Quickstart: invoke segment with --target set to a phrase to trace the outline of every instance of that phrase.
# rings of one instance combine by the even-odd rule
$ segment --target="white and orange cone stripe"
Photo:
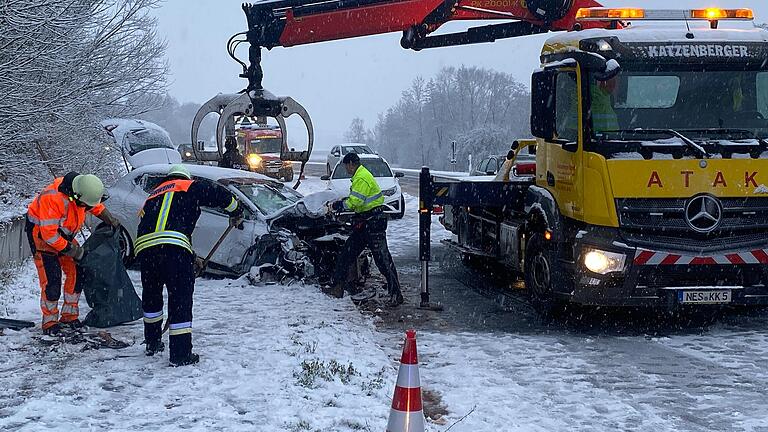
[[[393,399],[386,432],[424,432],[425,428],[418,365],[415,330],[406,330],[406,338]]]
[[[635,254],[634,265],[732,265],[755,264],[768,264],[768,250],[764,249],[760,249],[702,256],[678,254],[640,249]]]

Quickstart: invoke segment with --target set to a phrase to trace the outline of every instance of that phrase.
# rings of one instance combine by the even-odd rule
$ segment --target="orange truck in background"
[[[243,123],[239,124],[236,130],[236,137],[239,150],[246,157],[250,170],[267,176],[285,181],[292,181],[294,176],[292,162],[280,160],[282,140],[282,130],[277,126]]]

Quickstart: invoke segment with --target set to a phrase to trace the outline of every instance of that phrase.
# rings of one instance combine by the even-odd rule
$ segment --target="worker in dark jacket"
[[[249,166],[246,159],[239,151],[235,137],[228,136],[225,141],[225,152],[219,162],[218,166],[226,168],[245,170],[249,170]]]
[[[234,195],[225,189],[203,181],[193,180],[187,168],[180,164],[173,165],[164,181],[150,194],[142,209],[135,248],[140,265],[143,290],[142,301],[144,316],[144,332],[146,347],[146,355],[151,356],[165,348],[161,340],[163,316],[163,285],[167,287],[170,330],[170,362],[172,366],[188,365],[199,362],[199,356],[192,353],[192,312],[195,271],[195,257],[191,241],[193,230],[200,215],[202,206],[220,208],[230,216],[230,224],[241,227],[242,211]]]
[[[389,297],[388,306],[395,307],[403,303],[403,298],[396,269],[388,248],[386,236],[387,218],[382,208],[384,200],[381,190],[374,177],[365,167],[361,165],[359,156],[355,153],[348,153],[342,160],[345,169],[352,177],[349,196],[332,204],[335,211],[350,210],[354,212],[352,232],[346,242],[336,264],[334,275],[334,285],[326,292],[334,297],[341,298],[348,283],[347,277],[349,269],[366,246],[370,249],[377,266],[382,275],[386,278]]]

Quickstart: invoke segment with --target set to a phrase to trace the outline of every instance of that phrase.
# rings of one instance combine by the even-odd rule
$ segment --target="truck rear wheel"
[[[541,314],[549,314],[555,305],[552,286],[553,282],[553,275],[560,271],[556,261],[554,252],[548,248],[542,234],[536,233],[531,236],[527,243],[525,254],[525,262],[524,275],[526,288],[528,291],[533,305]]]

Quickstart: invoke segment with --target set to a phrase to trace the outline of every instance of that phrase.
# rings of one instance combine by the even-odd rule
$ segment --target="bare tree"
[[[450,142],[456,139],[459,157],[464,160],[469,153],[476,160],[490,154],[505,154],[513,139],[529,137],[529,94],[526,88],[507,74],[475,67],[443,68],[434,78],[427,81],[417,78],[394,106],[380,115],[376,128],[376,140],[379,152],[393,162],[403,166],[430,165],[444,170],[450,166]]]
[[[107,177],[114,176],[119,156],[107,143],[97,122],[109,116],[132,116],[146,111],[159,100],[154,95],[164,91],[167,68],[163,58],[166,45],[156,36],[156,19],[150,15],[150,10],[158,5],[159,0],[38,0],[34,1],[0,0],[0,139],[0,191],[4,196],[15,195],[21,198],[33,195],[44,181],[50,180],[50,168],[97,172]]]
[[[356,143],[373,144],[374,140],[373,136],[373,132],[365,127],[364,120],[356,116],[352,121],[348,129],[344,135],[345,140],[351,143]]]

